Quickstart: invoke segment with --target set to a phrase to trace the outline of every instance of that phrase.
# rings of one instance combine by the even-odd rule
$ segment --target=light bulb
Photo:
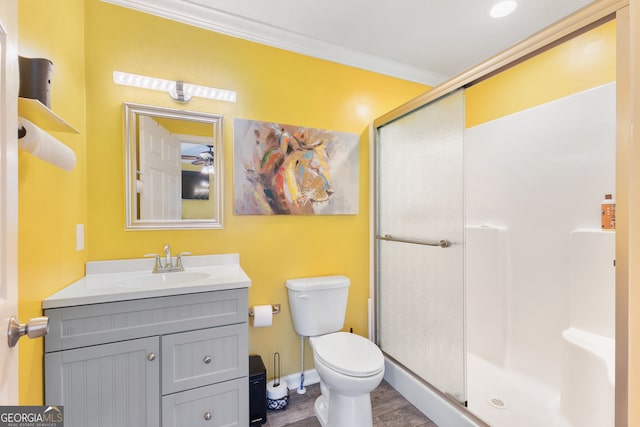
[[[496,18],[501,18],[507,16],[514,12],[517,7],[516,1],[510,0],[506,0],[495,4],[491,9],[489,13],[491,17]]]

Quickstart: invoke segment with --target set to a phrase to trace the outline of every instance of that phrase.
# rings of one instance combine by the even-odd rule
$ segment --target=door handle
[[[376,239],[381,240],[396,242],[415,244],[421,245],[432,246],[438,246],[442,248],[446,248],[446,247],[450,246],[450,242],[444,239],[438,241],[432,240],[424,240],[410,239],[400,238],[394,237],[388,234],[381,236],[376,236]]]
[[[7,334],[8,336],[8,343],[9,347],[14,347],[21,336],[26,335],[30,338],[37,338],[46,335],[49,331],[49,317],[38,317],[30,319],[26,324],[22,324],[13,316],[10,317]]]

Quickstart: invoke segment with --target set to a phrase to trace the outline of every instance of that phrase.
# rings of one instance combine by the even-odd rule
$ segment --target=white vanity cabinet
[[[45,338],[45,403],[49,405],[64,405],[65,427],[99,426],[104,427],[245,426],[249,425],[248,380],[248,314],[247,287],[242,288],[48,308],[43,313],[50,318],[50,332]]]

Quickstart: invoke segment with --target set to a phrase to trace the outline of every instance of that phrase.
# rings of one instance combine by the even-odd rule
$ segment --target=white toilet
[[[313,351],[315,367],[320,377],[322,395],[315,401],[315,414],[323,427],[372,427],[372,416],[370,394],[382,381],[384,374],[384,358],[381,351],[374,343],[363,337],[352,333],[340,332],[344,325],[350,280],[344,276],[326,276],[286,280],[294,328],[298,334],[309,339]]]

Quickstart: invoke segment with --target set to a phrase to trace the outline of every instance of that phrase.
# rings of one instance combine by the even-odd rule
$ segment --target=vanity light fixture
[[[171,97],[178,102],[187,103],[193,96],[229,102],[236,102],[237,95],[235,91],[190,84],[182,81],[174,81],[117,71],[113,71],[113,79],[116,84],[168,92]]]
[[[514,12],[517,7],[517,2],[512,0],[505,1],[501,1],[495,4],[490,10],[489,15],[494,18],[501,18],[509,15]]]

